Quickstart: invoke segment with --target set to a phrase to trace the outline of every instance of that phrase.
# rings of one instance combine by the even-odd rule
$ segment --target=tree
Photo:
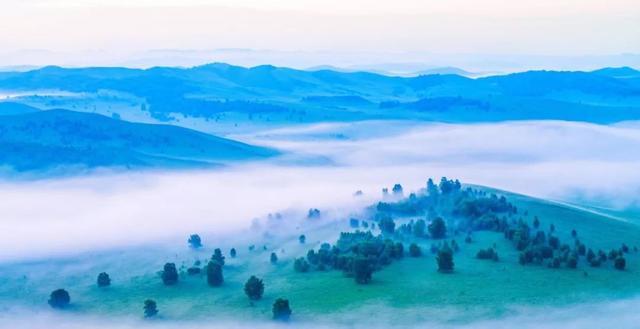
[[[401,184],[395,184],[392,189],[392,194],[393,192],[394,196],[402,197],[403,195],[403,188]]]
[[[620,270],[624,270],[626,266],[626,260],[624,257],[620,256],[621,257],[616,258],[614,262],[614,265],[616,269]]]
[[[245,293],[249,298],[251,300],[258,300],[262,298],[264,291],[264,285],[262,280],[257,278],[257,277],[252,275],[245,284],[244,289]]]
[[[99,274],[97,278],[97,283],[98,287],[106,287],[110,285],[111,281],[111,280],[108,274],[104,272],[103,272]]]
[[[445,237],[446,235],[446,225],[444,221],[441,217],[437,217],[429,224],[428,229],[430,234],[432,238],[437,239],[441,239]]]
[[[422,237],[425,235],[426,225],[425,220],[421,219],[417,220],[413,227],[413,232],[416,237]]]
[[[270,256],[270,261],[272,264],[276,264],[278,262],[278,258],[275,252],[272,252]]]
[[[214,251],[214,253],[211,258],[211,262],[212,261],[216,262],[222,266],[224,266],[225,262],[225,258],[222,254],[220,249],[218,248],[217,247]]]
[[[210,286],[214,286],[214,287],[222,285],[224,281],[222,269],[222,265],[216,261],[210,261],[207,266],[207,282]]]
[[[439,250],[436,258],[438,266],[438,271],[444,273],[449,273],[453,272],[454,267],[453,254],[452,250],[448,247],[445,246]]]
[[[575,269],[577,266],[578,260],[576,256],[577,255],[572,255],[568,258],[567,263],[567,267],[570,268]]]
[[[202,247],[201,239],[199,235],[197,234],[192,234],[188,240],[188,242],[191,248],[197,249]]]
[[[533,226],[536,230],[537,229],[540,227],[540,222],[537,216],[534,217]]]
[[[155,316],[158,313],[157,304],[154,300],[148,299],[144,301],[144,308],[143,306],[144,312],[144,316],[147,318]]]
[[[288,299],[278,298],[274,303],[272,309],[273,315],[274,320],[288,321],[292,313],[289,303]]]
[[[298,258],[294,261],[294,267],[295,271],[300,272],[308,272],[310,266],[308,262],[302,257]]]
[[[414,243],[412,243],[409,248],[409,253],[411,257],[420,257],[422,254],[421,248],[416,244]]]
[[[237,254],[237,252],[235,248],[231,248],[230,252],[230,256],[233,258],[235,258]]]
[[[372,280],[373,267],[368,259],[363,257],[358,257],[353,260],[353,268],[354,276],[356,283],[361,284],[367,284]]]
[[[379,227],[382,232],[386,234],[393,234],[395,230],[395,223],[392,218],[388,217],[384,217],[386,218],[382,218],[379,222]]]
[[[66,290],[62,289],[58,289],[51,292],[50,297],[48,301],[48,304],[53,308],[57,308],[59,309],[67,307],[70,303],[70,296],[68,292]]]
[[[439,189],[437,185],[434,183],[433,179],[429,178],[427,182],[427,191],[429,196],[432,197],[437,197],[439,193]]]
[[[304,244],[306,241],[306,237],[303,233],[302,235],[300,235],[298,239],[300,244]]]
[[[162,272],[162,279],[164,284],[167,285],[173,285],[177,283],[178,281],[178,273],[176,269],[176,267],[174,263],[166,263]]]

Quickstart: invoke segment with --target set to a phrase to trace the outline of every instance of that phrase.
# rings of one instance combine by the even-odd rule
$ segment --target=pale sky
[[[640,1],[636,0],[380,0],[35,0],[0,0],[0,65],[35,64],[26,62],[50,58],[88,61],[87,57],[115,59],[159,49],[184,50],[198,50],[234,48],[298,52],[357,53],[413,54],[464,54],[583,56],[640,53]],[[55,52],[57,57],[42,52],[38,56],[34,50]]]

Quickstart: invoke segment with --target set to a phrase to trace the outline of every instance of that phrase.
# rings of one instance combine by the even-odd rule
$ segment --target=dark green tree
[[[193,234],[189,237],[188,241],[188,245],[189,243],[190,247],[195,249],[203,247],[202,246],[201,239],[199,235],[197,234]]]
[[[421,219],[420,219],[416,221],[413,227],[413,232],[416,237],[423,237],[425,236],[426,228],[426,224],[425,220]]]
[[[445,246],[446,247],[439,249],[436,259],[438,266],[438,271],[444,273],[449,273],[453,272],[454,268],[453,253],[449,247]]]
[[[306,241],[306,236],[303,234],[299,236],[299,242],[300,244],[304,244]]]
[[[288,299],[278,298],[274,303],[272,309],[273,315],[274,320],[288,321],[292,313],[289,303]]]
[[[230,251],[230,255],[233,259],[234,258],[237,256],[237,252],[235,248],[231,248]]]
[[[166,263],[162,272],[161,276],[164,284],[167,285],[173,285],[177,283],[178,281],[178,273],[176,267],[174,263]]]
[[[221,249],[217,248],[214,251],[214,253],[211,258],[211,262],[212,261],[216,262],[222,266],[224,266],[225,262],[225,258],[222,254]]]
[[[251,276],[245,284],[244,289],[245,293],[249,298],[251,300],[258,300],[262,298],[264,291],[264,285],[262,280],[257,278],[256,276]]]
[[[98,287],[106,287],[110,285],[111,284],[111,280],[109,276],[106,272],[102,272],[101,274],[100,272],[97,278],[97,283]]]
[[[379,222],[379,227],[382,232],[386,234],[393,234],[395,231],[395,223],[392,218],[388,217],[384,217],[386,218],[382,218]]]
[[[411,257],[420,257],[422,254],[421,248],[416,244],[414,243],[412,243],[409,248],[409,253]]]
[[[362,257],[356,257],[353,261],[353,270],[354,276],[356,283],[361,284],[367,284],[372,280],[373,267],[369,259]]]
[[[145,317],[148,318],[155,316],[158,313],[157,304],[154,300],[148,299],[144,301],[144,306],[143,308]]]
[[[619,257],[615,259],[614,264],[615,268],[619,270],[624,270],[626,266],[626,260],[624,257],[620,256]]]
[[[278,262],[278,258],[275,252],[272,252],[270,256],[270,261],[272,264],[276,264]]]
[[[70,303],[70,296],[68,292],[66,290],[62,289],[57,289],[52,292],[51,291],[50,297],[48,301],[48,304],[53,308],[57,308],[59,309],[67,307]]]
[[[445,237],[446,235],[446,225],[444,221],[441,217],[437,217],[429,224],[428,229],[430,234],[432,238],[437,239],[441,239]]]
[[[309,270],[310,265],[309,264],[304,258],[300,257],[301,258],[297,258],[294,262],[294,267],[295,271],[300,272],[308,272]]]
[[[222,265],[216,261],[210,261],[207,266],[206,273],[207,271],[207,282],[210,286],[214,286],[214,287],[222,285],[224,281],[222,269]]]

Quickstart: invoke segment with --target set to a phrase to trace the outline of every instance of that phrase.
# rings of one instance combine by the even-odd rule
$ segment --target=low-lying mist
[[[607,126],[568,122],[543,121],[460,125],[438,124],[408,124],[405,130],[385,129],[393,123],[375,122],[313,126],[300,129],[272,131],[241,137],[245,140],[275,147],[301,154],[328,157],[334,165],[300,165],[269,163],[254,163],[207,171],[120,173],[27,182],[7,182],[0,184],[0,259],[38,258],[49,255],[161,241],[183,241],[187,234],[197,232],[228,233],[248,228],[254,218],[282,210],[298,211],[301,215],[311,207],[344,215],[376,200],[382,188],[401,182],[407,191],[423,187],[427,178],[445,176],[459,179],[465,183],[480,184],[537,196],[569,201],[589,201],[597,205],[622,209],[637,206],[640,195],[640,130],[637,125]],[[364,192],[364,197],[356,198],[352,194],[359,189]]]

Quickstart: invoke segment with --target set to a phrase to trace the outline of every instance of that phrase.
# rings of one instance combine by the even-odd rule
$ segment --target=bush
[[[197,234],[192,234],[188,240],[190,247],[195,249],[203,247],[202,246],[201,239],[199,235]]]
[[[496,261],[500,260],[499,259],[497,252],[492,248],[487,248],[489,249],[480,249],[476,255],[476,258],[486,260],[490,259]]]
[[[111,280],[108,274],[104,272],[103,272],[99,274],[97,278],[97,283],[98,287],[106,287],[110,285],[111,281]]]
[[[62,289],[57,289],[52,292],[48,301],[48,304],[53,308],[63,308],[67,307],[70,303],[70,296],[68,292],[66,290]]]
[[[173,285],[177,283],[178,281],[178,273],[176,269],[176,267],[174,263],[166,263],[162,272],[162,279],[164,284],[167,285]]]
[[[273,315],[274,320],[288,321],[292,313],[289,303],[288,299],[278,298],[274,303],[272,309]]]
[[[157,304],[154,300],[148,299],[146,301],[145,299],[143,310],[144,308],[144,316],[148,318],[154,316],[158,313]]]
[[[223,285],[224,280],[222,270],[222,265],[219,263],[215,261],[210,261],[207,266],[207,282],[210,286],[214,286],[214,287]]]
[[[201,268],[197,267],[198,266],[194,266],[187,269],[187,273],[190,275],[196,275],[201,273]]]
[[[414,243],[412,243],[409,248],[409,253],[411,257],[420,257],[422,254],[421,248],[416,244]]]
[[[441,239],[445,237],[446,235],[446,225],[444,221],[441,217],[438,217],[432,221],[428,226],[428,230],[430,234],[433,239]]]
[[[614,265],[617,270],[624,270],[626,266],[626,260],[624,257],[620,256],[621,257],[616,258],[614,264]]]
[[[262,280],[254,276],[251,276],[245,284],[244,289],[246,295],[248,296],[250,300],[258,300],[262,298],[264,290],[264,285]]]

